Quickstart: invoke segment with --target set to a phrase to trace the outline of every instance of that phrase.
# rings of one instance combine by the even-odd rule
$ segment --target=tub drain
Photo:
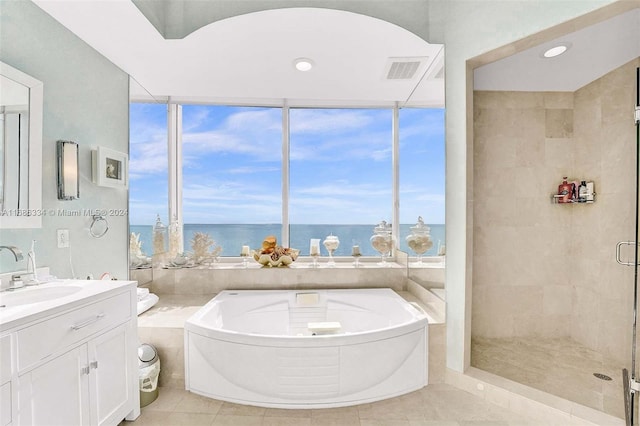
[[[593,373],[594,376],[599,379],[607,381],[611,381],[612,379],[612,378],[604,374],[598,373]]]

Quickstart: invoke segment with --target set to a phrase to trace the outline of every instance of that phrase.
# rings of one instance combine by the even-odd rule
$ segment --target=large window
[[[282,114],[279,108],[259,108],[216,106],[184,106],[182,111],[183,123],[182,130],[183,190],[182,215],[184,226],[185,249],[189,249],[189,242],[195,232],[207,232],[223,249],[222,256],[238,256],[243,245],[259,247],[265,235],[275,235],[280,238],[282,219]]]
[[[400,206],[399,210],[400,224],[400,235],[399,248],[411,256],[412,252],[407,245],[406,238],[411,231],[410,227],[415,225],[420,216],[429,227],[433,243],[433,247],[423,255],[428,256],[437,255],[439,245],[445,245],[445,231],[444,227],[445,219],[445,155],[444,132],[444,109],[428,109],[406,108],[399,111],[399,146]]]
[[[405,242],[410,229],[420,215],[431,228],[434,246],[426,255],[435,255],[439,242],[444,245],[444,109],[389,109],[276,108],[199,105],[171,106],[167,119],[167,105],[131,104],[131,201],[130,206],[131,232],[141,232],[144,252],[151,254],[151,230],[158,214],[166,226],[174,214],[183,222],[184,248],[188,252],[194,232],[207,232],[223,249],[222,256],[238,256],[243,245],[258,248],[266,235],[276,235],[281,244],[300,249],[302,255],[308,255],[310,238],[322,239],[331,234],[339,236],[341,244],[335,256],[349,256],[352,245],[359,244],[364,255],[378,255],[369,244],[373,229],[382,219],[388,222],[399,221],[400,227],[394,227],[400,248],[412,255]],[[396,136],[392,130],[396,125],[400,128]]]
[[[140,235],[143,252],[152,255],[152,229],[158,215],[165,225],[168,221],[168,175],[167,104],[151,104],[131,103],[130,108],[130,153],[129,176],[129,209],[130,231]]]
[[[360,109],[290,109],[290,236],[291,246],[300,248],[302,254],[309,254],[310,238],[322,239],[331,234],[338,236],[341,243],[335,255],[350,255],[352,245],[359,244],[364,254],[375,254],[368,242],[374,225],[382,220],[390,221],[392,216],[392,110]],[[321,253],[326,254],[323,247]]]

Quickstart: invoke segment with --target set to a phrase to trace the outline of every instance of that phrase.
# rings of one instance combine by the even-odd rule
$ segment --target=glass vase
[[[422,255],[426,252],[434,245],[430,235],[430,228],[424,224],[422,217],[418,217],[418,221],[415,226],[411,227],[411,233],[406,238],[407,245],[417,255],[417,265],[422,265]]]
[[[385,267],[389,266],[385,258],[392,251],[394,242],[393,239],[391,225],[387,224],[386,221],[383,221],[374,228],[374,235],[370,238],[371,246],[381,255],[381,262],[378,263],[379,266]]]

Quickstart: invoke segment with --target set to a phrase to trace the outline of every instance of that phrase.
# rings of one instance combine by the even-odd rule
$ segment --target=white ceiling
[[[197,30],[182,39],[164,39],[133,3],[127,0],[93,1],[62,0],[56,1],[34,0],[37,5],[132,77],[138,83],[132,85],[132,98],[142,98],[151,96],[157,99],[171,98],[181,102],[215,102],[281,105],[286,101],[289,106],[387,106],[397,102],[401,105],[444,106],[444,50],[442,45],[430,44],[407,30],[382,20],[354,13],[327,9],[305,8],[276,9],[246,14],[218,21]],[[391,58],[424,58],[413,79],[387,80],[384,71]],[[295,71],[293,60],[300,57],[311,58],[316,65],[310,72]]]
[[[315,8],[297,8],[275,9],[245,14],[217,21],[201,28],[181,39],[165,39],[130,0],[87,1],[67,0],[33,0],[36,4],[132,77],[132,98],[172,99],[178,102],[216,102],[238,104],[306,106],[389,106],[397,102],[402,106],[444,106],[444,49],[442,45],[429,43],[403,28],[382,20],[350,12]],[[574,91],[640,55],[640,7],[630,11],[478,68],[474,72],[474,89],[479,90],[552,91]],[[426,58],[413,79],[392,81],[384,77],[391,58]],[[541,52],[561,41],[573,45],[564,55],[550,59],[541,58]],[[311,71],[304,73],[294,70],[293,61],[299,57],[310,57],[316,64]]]
[[[609,19],[499,60],[477,68],[474,73],[474,90],[540,91],[574,91],[628,62],[640,56],[640,7]],[[569,42],[572,46],[563,54],[553,58],[543,58],[541,53],[558,44]]]

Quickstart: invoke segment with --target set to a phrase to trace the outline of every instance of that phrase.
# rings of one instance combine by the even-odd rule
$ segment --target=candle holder
[[[250,253],[250,247],[247,245],[243,245],[241,249],[241,251],[240,255],[242,258],[243,263],[243,267],[246,269],[248,268],[248,264]]]
[[[311,255],[313,261],[312,265],[313,269],[318,267],[318,257],[320,253],[320,239],[311,239],[310,242],[310,257]]]
[[[361,256],[360,248],[359,244],[354,243],[352,247],[352,251],[351,256],[354,257],[354,264],[353,262],[354,267],[358,268],[359,266],[359,259]]]

